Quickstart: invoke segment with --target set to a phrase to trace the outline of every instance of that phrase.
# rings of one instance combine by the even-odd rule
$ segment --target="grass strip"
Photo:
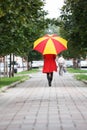
[[[23,71],[16,74],[27,74],[39,72],[39,69],[30,69],[29,71],[25,70],[27,71]]]
[[[87,73],[87,70],[76,69],[72,68],[67,68],[68,72],[73,73]]]
[[[79,75],[81,74],[77,74],[76,76],[75,74],[75,78],[78,80],[82,80],[80,81],[84,80],[87,80],[87,75],[83,74]]]
[[[0,78],[0,88],[3,88],[1,87],[6,86],[18,81],[19,81],[25,78],[26,80],[27,78],[27,76],[17,76],[15,77],[10,77],[12,78],[6,77]]]
[[[14,83],[18,81],[22,81],[20,80],[30,78],[24,74],[29,74],[38,72],[40,70],[38,69],[32,69],[28,71],[27,70],[25,71],[20,72],[15,75],[15,77],[9,77],[11,78],[7,77],[0,78],[0,88],[4,87],[5,86],[12,85],[10,84]],[[22,76],[19,76],[20,73]]]

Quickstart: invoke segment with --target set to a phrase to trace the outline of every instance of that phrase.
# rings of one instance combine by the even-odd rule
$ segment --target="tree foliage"
[[[64,36],[65,34],[65,37],[69,40],[68,44],[69,43],[68,47],[69,49],[68,54],[72,56],[73,58],[73,56],[77,57],[76,56],[78,57],[81,56],[85,56],[87,51],[87,16],[86,18],[87,12],[87,0],[65,0],[65,4],[62,9],[62,10],[61,14],[62,12],[61,18],[62,22],[61,23],[61,34],[62,32]]]
[[[16,1],[10,0],[1,0],[0,3],[0,55],[4,55],[8,54],[13,53],[21,55],[25,55],[28,54],[28,50],[31,49],[32,49],[33,44],[32,44],[35,39],[41,35],[42,32],[43,34],[43,28],[47,26],[47,20],[44,19],[44,15],[48,14],[43,10],[44,3],[40,0],[14,0]]]

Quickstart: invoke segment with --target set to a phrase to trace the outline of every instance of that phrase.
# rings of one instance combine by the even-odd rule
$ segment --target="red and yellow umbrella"
[[[33,49],[43,54],[43,55],[48,54],[55,54],[56,55],[65,50],[67,50],[67,41],[64,39],[60,37],[55,34],[49,35],[48,34],[38,39],[34,42],[34,48]]]

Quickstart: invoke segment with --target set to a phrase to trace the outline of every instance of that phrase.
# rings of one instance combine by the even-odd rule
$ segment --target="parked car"
[[[71,60],[65,60],[66,67],[73,67],[73,61]]]
[[[38,62],[36,61],[32,61],[32,68],[39,68]]]
[[[87,60],[81,60],[80,64],[81,66],[81,68],[87,68]]]
[[[32,61],[32,68],[38,68],[43,66],[43,61]]]

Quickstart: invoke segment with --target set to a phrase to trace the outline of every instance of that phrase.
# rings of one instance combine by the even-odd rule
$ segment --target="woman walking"
[[[64,72],[67,70],[65,68],[64,66],[65,66],[65,59],[63,58],[63,56],[61,56],[58,58],[59,74],[61,76],[63,75],[63,70]],[[65,71],[64,70],[65,70]]]
[[[46,73],[47,74],[47,78],[49,86],[51,86],[51,83],[53,79],[53,71],[57,71],[57,67],[56,63],[55,59],[56,61],[56,55],[52,54],[47,54],[43,56],[44,60],[43,73]]]

